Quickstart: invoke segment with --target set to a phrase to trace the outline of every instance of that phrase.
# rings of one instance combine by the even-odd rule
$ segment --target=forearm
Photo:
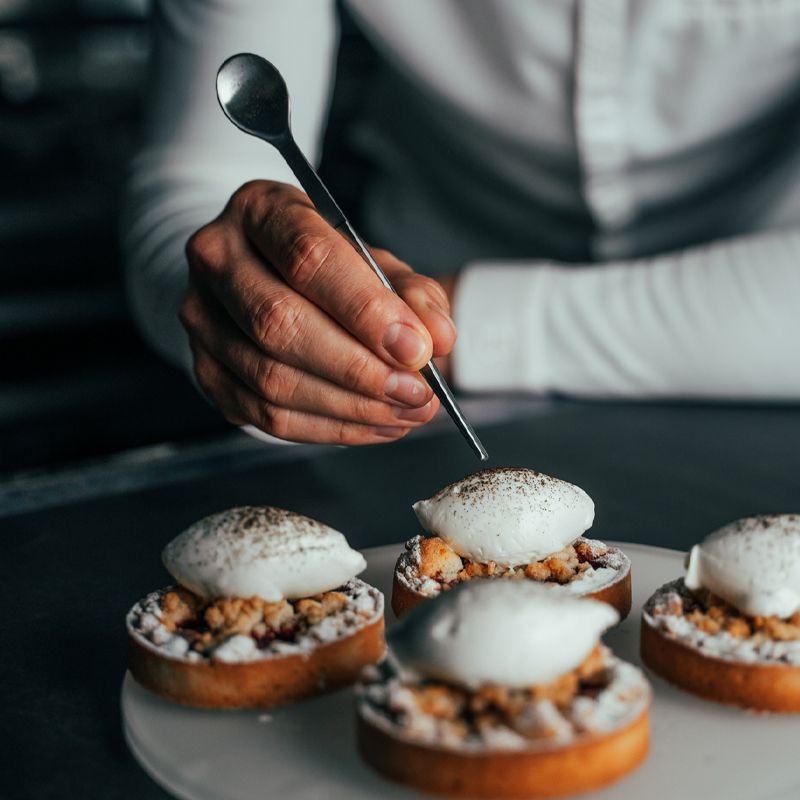
[[[553,265],[483,264],[466,269],[456,294],[455,318],[460,332],[453,359],[454,379],[462,388],[478,391],[513,390],[562,393],[578,396],[650,398],[671,397],[738,399],[800,399],[800,231],[785,231],[719,242],[681,252],[635,261],[574,268]]]
[[[252,51],[264,55],[281,68],[293,97],[293,122],[296,138],[312,161],[317,157],[331,81],[336,28],[332,1],[315,3],[311,11],[306,4],[269,0],[231,0],[223,4],[211,0],[160,0],[154,10],[153,35],[154,43],[143,149],[133,163],[126,195],[122,229],[128,290],[132,309],[142,332],[152,345],[170,361],[188,368],[191,361],[185,334],[176,316],[187,285],[187,265],[184,250],[189,235],[221,213],[229,197],[242,183],[257,177],[294,183],[293,176],[273,148],[236,130],[220,112],[214,92],[216,70],[225,58],[239,51]],[[300,50],[295,44],[302,39],[307,45]]]
[[[186,291],[188,276],[185,248],[187,240],[200,225],[216,216],[222,210],[213,183],[193,185],[187,176],[179,174],[177,165],[167,166],[167,156],[157,158],[150,152],[137,158],[126,195],[122,226],[122,245],[125,256],[127,293],[130,306],[142,334],[151,346],[168,361],[184,369],[190,369],[191,357],[185,335],[177,316],[181,300]]]

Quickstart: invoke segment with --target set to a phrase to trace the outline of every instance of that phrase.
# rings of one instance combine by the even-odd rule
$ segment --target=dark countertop
[[[364,547],[404,540],[418,530],[409,504],[478,467],[465,445],[449,429],[389,446],[355,450],[301,449],[264,463],[232,458],[212,474],[184,470],[180,480],[133,491],[120,491],[112,467],[106,473],[113,492],[59,505],[51,499],[47,509],[2,518],[3,555],[0,563],[4,640],[0,669],[0,695],[5,735],[2,796],[12,798],[156,798],[167,797],[136,765],[122,741],[118,702],[127,653],[123,617],[134,600],[169,580],[158,559],[162,546],[188,524],[206,514],[237,504],[274,504],[302,512],[341,529],[355,546]],[[583,486],[595,500],[597,512],[591,535],[684,549],[712,529],[735,518],[755,513],[800,510],[800,407],[683,406],[563,403],[543,408],[534,404],[522,419],[479,427],[495,465],[531,466]]]

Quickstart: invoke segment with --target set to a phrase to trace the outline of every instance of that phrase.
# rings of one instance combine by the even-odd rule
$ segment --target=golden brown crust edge
[[[129,668],[136,681],[154,693],[179,704],[203,708],[229,709],[242,708],[270,708],[328,692],[355,682],[364,666],[379,662],[385,651],[383,614],[351,635],[319,646],[306,653],[277,656],[254,661],[231,663],[205,661],[191,662],[169,658],[144,645],[129,632]]]
[[[620,622],[626,618],[631,610],[632,593],[631,570],[630,566],[624,576],[613,583],[596,592],[584,596],[604,602],[615,608],[620,613]],[[398,618],[403,616],[416,606],[429,598],[407,586],[399,577],[398,570],[400,560],[399,557],[394,572],[391,602],[391,607],[394,613]],[[484,580],[488,578],[474,578],[474,580]]]
[[[598,789],[623,777],[645,760],[649,746],[649,713],[646,709],[639,718],[628,726],[603,736],[548,750],[528,751],[490,751],[477,754],[414,743],[395,737],[359,714],[357,721],[358,748],[364,759],[379,772],[393,781],[414,787],[425,792],[457,797],[494,798],[537,798],[561,796]]]
[[[800,713],[800,667],[777,664],[757,664],[724,660],[702,654],[695,649],[665,635],[654,627],[643,617],[641,621],[641,657],[649,669],[675,686],[709,700],[755,710],[788,713]]]
[[[596,592],[587,594],[586,597],[607,603],[616,609],[620,616],[620,622],[627,618],[630,612],[632,603],[632,588],[631,569],[630,566],[623,577],[611,584]]]

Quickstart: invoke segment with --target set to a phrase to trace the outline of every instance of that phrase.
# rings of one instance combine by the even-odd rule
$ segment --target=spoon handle
[[[290,133],[273,142],[316,207],[321,216],[333,227],[346,237],[369,265],[386,288],[395,293],[396,291],[387,277],[374,259],[366,245],[353,228],[317,173],[307,160]],[[488,459],[488,453],[460,408],[449,386],[431,359],[420,371],[474,452],[482,462]]]
[[[272,142],[276,147],[316,207],[318,212],[332,227],[339,229],[343,225],[348,224],[344,214],[315,170],[307,160],[290,132],[277,140]]]

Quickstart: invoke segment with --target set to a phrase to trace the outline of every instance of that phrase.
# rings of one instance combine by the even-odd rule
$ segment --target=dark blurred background
[[[0,0],[0,355],[0,477],[13,470],[59,464],[165,440],[180,441],[225,430],[227,425],[201,400],[185,378],[153,356],[139,338],[126,309],[117,234],[120,194],[129,158],[136,148],[148,49],[148,0]]]
[[[137,146],[147,67],[149,0],[0,0],[0,367],[0,479],[14,471],[59,465],[164,441],[179,443],[219,434],[231,428],[198,395],[185,376],[160,361],[141,340],[126,309],[118,234],[120,200],[128,163]],[[351,218],[358,222],[358,197],[364,168],[337,133],[358,97],[358,76],[368,74],[375,55],[348,15],[340,9],[341,39],[335,92],[323,150],[322,174]]]

